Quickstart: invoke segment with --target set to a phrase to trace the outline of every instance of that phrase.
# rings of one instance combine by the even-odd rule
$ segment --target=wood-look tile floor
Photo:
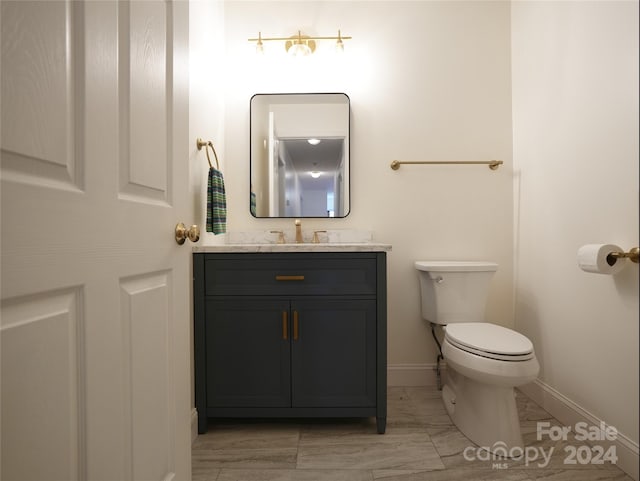
[[[324,420],[224,420],[210,424],[208,433],[198,436],[192,448],[193,481],[416,481],[420,480],[439,481],[461,480],[470,481],[595,481],[608,480],[633,481],[612,463],[566,465],[567,445],[580,446],[585,443],[570,439],[555,442],[545,437],[538,441],[537,421],[547,421],[555,425],[559,423],[523,394],[518,393],[517,400],[525,446],[535,447],[536,453],[552,453],[545,466],[542,457],[536,460],[474,459],[475,445],[457,430],[446,413],[438,390],[434,387],[394,387],[388,389],[388,414],[386,435],[377,435],[374,419]]]

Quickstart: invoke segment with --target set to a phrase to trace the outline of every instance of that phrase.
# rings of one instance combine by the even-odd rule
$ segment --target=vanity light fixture
[[[297,56],[305,56],[314,52],[316,48],[316,40],[332,40],[336,41],[335,47],[337,52],[344,52],[344,40],[348,40],[352,38],[351,36],[342,36],[340,29],[337,36],[313,36],[303,35],[299,29],[297,34],[287,37],[262,37],[260,31],[257,38],[249,38],[248,41],[256,43],[256,53],[264,53],[264,42],[271,41],[280,41],[284,42],[285,49],[290,55]]]
[[[263,54],[264,52],[264,48],[261,36],[261,34],[259,31],[259,35],[256,44],[256,53]]]
[[[287,53],[293,56],[306,56],[314,52],[316,48],[315,40],[305,35],[303,36],[299,30],[298,34],[291,37],[289,40],[285,41],[285,49]]]
[[[314,146],[319,144],[321,141],[320,139],[314,138],[310,138],[306,140],[309,144]]]
[[[338,30],[338,37],[337,39],[335,48],[337,53],[343,53],[344,51],[344,44],[342,39],[340,30]]]

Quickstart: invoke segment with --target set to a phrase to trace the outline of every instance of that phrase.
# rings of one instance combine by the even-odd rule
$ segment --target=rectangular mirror
[[[349,175],[350,133],[350,99],[345,93],[318,93],[302,94],[293,93],[289,94],[256,94],[250,100],[250,209],[253,217],[264,218],[345,217],[350,209]]]

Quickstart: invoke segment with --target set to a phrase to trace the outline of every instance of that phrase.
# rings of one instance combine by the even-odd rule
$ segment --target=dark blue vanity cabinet
[[[377,417],[377,431],[384,434],[386,420],[386,252],[271,252],[267,253],[194,253],[194,324],[195,392],[199,434],[207,431],[208,418],[225,417]]]

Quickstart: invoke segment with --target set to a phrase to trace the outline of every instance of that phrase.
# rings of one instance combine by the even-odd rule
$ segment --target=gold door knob
[[[187,238],[193,242],[197,242],[200,237],[200,228],[196,225],[192,225],[188,230],[183,223],[178,223],[175,228],[175,238],[176,242],[180,245],[184,244]]]

